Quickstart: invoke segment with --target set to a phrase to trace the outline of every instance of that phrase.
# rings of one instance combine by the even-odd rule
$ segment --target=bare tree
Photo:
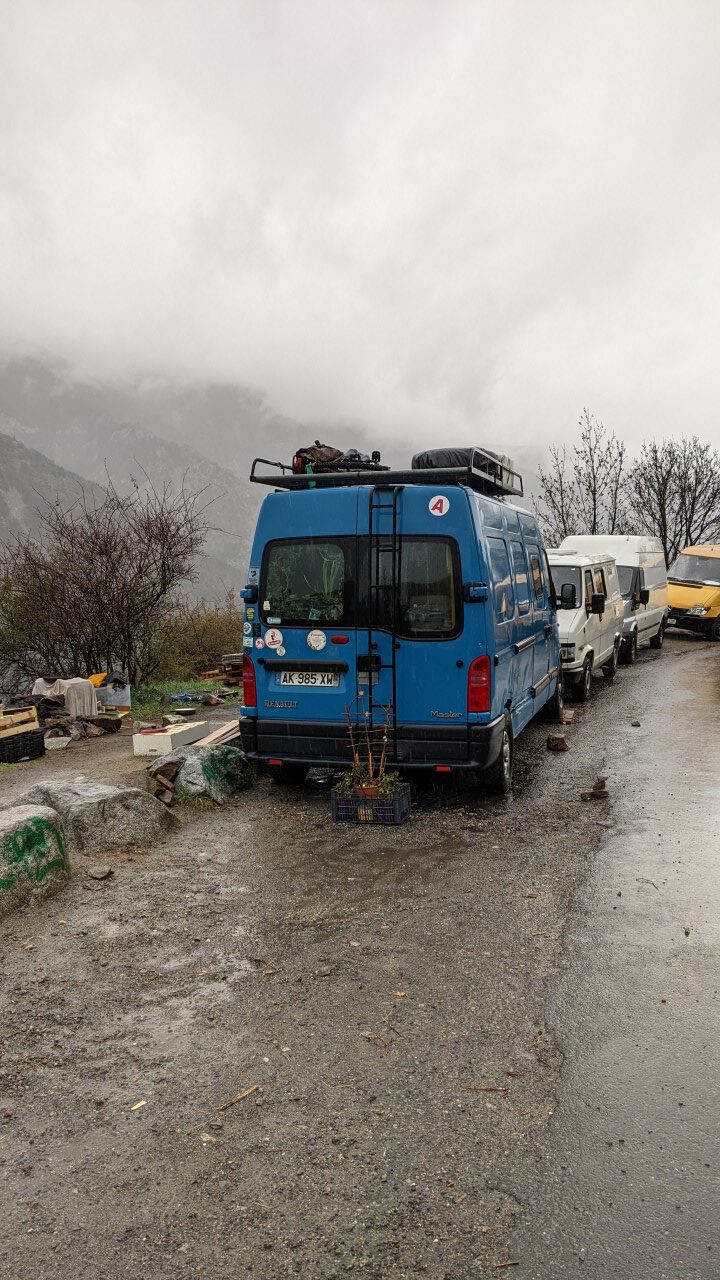
[[[195,558],[202,545],[206,527],[200,495],[150,488],[142,492],[135,482],[130,496],[121,496],[110,481],[102,499],[92,499],[82,490],[76,503],[68,509],[47,501],[41,509],[41,533],[38,541],[26,535],[0,551],[0,666],[13,664],[28,676],[42,671],[62,675],[88,674],[120,665],[134,685],[157,671],[165,627],[176,606],[178,587],[195,576]]]
[[[619,533],[624,531],[627,521],[627,461],[625,444],[596,420],[593,414],[586,407],[579,422],[581,430],[579,443],[570,447],[553,445],[550,450],[550,464],[547,469],[539,468],[540,494],[534,507],[550,545],[556,545],[567,535],[586,533]]]
[[[709,444],[696,437],[646,442],[639,458],[630,471],[628,491],[634,529],[661,538],[667,563],[671,563],[685,546],[720,540],[720,454]]]

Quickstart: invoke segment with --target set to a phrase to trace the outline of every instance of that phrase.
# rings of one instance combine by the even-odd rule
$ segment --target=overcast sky
[[[139,375],[227,379],[264,388],[273,404],[293,417],[357,418],[404,436],[525,446],[570,436],[584,404],[633,444],[649,435],[694,430],[720,444],[720,2],[716,0],[582,0],[225,0],[84,0],[0,0],[0,348],[17,352],[45,348],[72,360],[84,375],[122,379]]]

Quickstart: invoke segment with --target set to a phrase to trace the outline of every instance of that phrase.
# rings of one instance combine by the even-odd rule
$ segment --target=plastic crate
[[[391,795],[371,798],[355,795],[338,795],[336,786],[331,789],[331,816],[333,821],[338,822],[372,823],[386,825],[400,825],[409,817],[411,806],[411,793],[409,784],[401,783]]]
[[[39,728],[28,732],[5,736],[0,735],[0,763],[18,763],[39,758],[45,754],[44,731]]]

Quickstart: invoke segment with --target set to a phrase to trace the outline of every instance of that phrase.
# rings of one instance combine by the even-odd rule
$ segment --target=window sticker
[[[327,637],[324,631],[317,629],[310,632],[307,637],[307,643],[310,649],[316,651],[320,651],[324,649],[327,643]]]
[[[440,517],[445,516],[449,510],[450,502],[448,498],[443,495],[434,495],[428,504],[430,513],[435,516]]]
[[[265,643],[269,648],[274,650],[280,648],[283,644],[283,635],[281,631],[276,628],[269,628],[266,632],[264,637]]]

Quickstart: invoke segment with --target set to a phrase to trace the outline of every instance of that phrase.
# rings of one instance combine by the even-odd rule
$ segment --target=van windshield
[[[720,586],[720,558],[685,553],[681,553],[668,571],[668,579],[677,582],[687,582],[702,585]]]
[[[551,575],[558,602],[561,600],[563,584],[571,584],[575,586],[576,603],[579,608],[583,601],[581,581],[581,575],[579,567],[571,566],[551,565]]]

